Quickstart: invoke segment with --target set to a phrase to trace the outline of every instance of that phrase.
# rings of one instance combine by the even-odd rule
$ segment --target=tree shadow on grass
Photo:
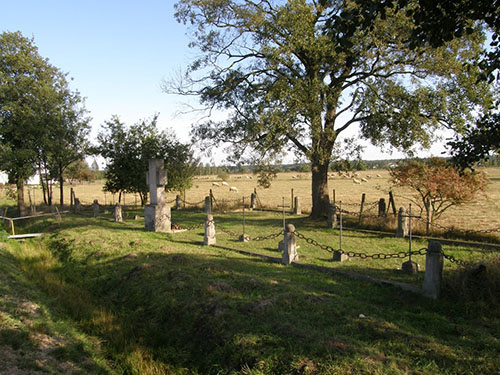
[[[460,342],[450,327],[451,316],[445,314],[431,301],[396,290],[311,271],[299,270],[223,250],[203,247],[178,238],[169,249],[162,251],[136,251],[135,255],[98,259],[88,264],[71,263],[61,272],[84,276],[74,282],[97,297],[94,303],[108,307],[116,316],[114,322],[129,340],[138,342],[160,361],[176,368],[185,367],[205,374],[218,368],[225,372],[240,371],[246,366],[257,369],[263,366],[272,373],[292,373],[303,370],[304,364],[317,368],[318,374],[340,361],[354,371],[381,369],[388,365],[402,369],[409,366],[416,371],[432,363],[443,368],[459,370],[473,364],[462,353],[470,348]],[[191,245],[195,254],[176,250],[176,242]],[[113,343],[113,329],[104,327],[102,339]],[[113,350],[129,350],[117,347]]]

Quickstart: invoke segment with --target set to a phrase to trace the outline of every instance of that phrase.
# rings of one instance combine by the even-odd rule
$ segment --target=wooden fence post
[[[389,191],[389,205],[387,209],[389,210],[389,207],[392,205],[393,214],[396,218],[397,214],[397,212],[395,203],[393,193],[392,191]]]
[[[359,223],[360,225],[362,221],[362,217],[366,195],[365,193],[362,193],[361,203],[360,208],[359,219]]]

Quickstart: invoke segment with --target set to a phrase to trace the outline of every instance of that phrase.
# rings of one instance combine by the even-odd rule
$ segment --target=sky
[[[86,99],[85,106],[90,113],[92,129],[91,137],[95,138],[102,124],[116,114],[124,122],[130,125],[159,113],[159,129],[172,128],[182,142],[188,142],[191,124],[199,120],[201,115],[197,113],[185,113],[189,105],[196,105],[197,101],[188,102],[187,98],[164,93],[161,88],[162,80],[173,78],[189,64],[197,55],[195,51],[188,48],[187,27],[176,22],[174,15],[174,1],[164,0],[143,0],[139,1],[121,0],[0,0],[0,31],[21,31],[24,36],[33,38],[41,56],[49,59],[51,63],[72,78],[70,84],[71,90],[78,90]],[[399,153],[383,153],[372,147],[367,147],[362,157],[370,159],[401,157]],[[203,162],[215,161],[219,165],[224,159],[223,151],[219,151],[211,158],[203,158]],[[443,146],[437,145],[427,154],[440,155]]]

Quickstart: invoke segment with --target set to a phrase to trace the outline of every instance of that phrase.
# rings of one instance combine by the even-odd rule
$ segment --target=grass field
[[[248,203],[250,194],[256,189],[260,200],[264,206],[271,208],[277,208],[282,205],[282,199],[285,198],[286,205],[290,206],[292,190],[294,195],[300,197],[304,213],[310,212],[311,204],[311,185],[310,174],[302,173],[280,173],[269,189],[262,189],[257,187],[256,177],[251,175],[231,175],[228,184],[237,187],[238,192],[230,192],[228,187],[219,187],[213,186],[213,182],[222,182],[215,176],[200,176],[195,178],[191,189],[187,190],[185,201],[189,203],[201,203],[208,194],[211,188],[217,201],[241,201],[242,197],[246,197]],[[500,168],[490,168],[485,171],[491,179],[486,194],[482,195],[475,201],[465,205],[451,208],[436,224],[434,230],[441,231],[441,226],[463,230],[494,231],[490,235],[500,241]],[[330,194],[331,199],[335,190],[336,202],[342,201],[343,207],[348,210],[358,212],[361,199],[361,194],[366,193],[365,211],[368,210],[368,214],[376,214],[376,203],[381,198],[385,198],[388,203],[388,193],[391,189],[388,172],[384,170],[360,172],[360,178],[368,175],[373,177],[361,185],[355,184],[351,180],[340,177],[332,172],[329,180]],[[90,184],[72,186],[76,195],[85,204],[90,204],[96,199],[102,204],[115,204],[117,197],[102,191],[102,181]],[[393,189],[397,208],[403,206],[407,208],[411,197],[411,192],[399,188]],[[140,204],[138,197],[128,193],[125,197],[125,204],[130,205]],[[30,187],[32,196],[37,203],[41,202],[42,195],[39,188]],[[65,192],[65,201],[68,206],[71,186],[67,185]],[[168,201],[172,202],[178,192],[170,192],[166,195]],[[419,214],[418,209],[414,206],[414,210]],[[421,222],[420,227],[425,227]]]
[[[144,232],[142,220],[128,220],[124,223],[113,223],[109,213],[96,219],[86,216],[66,215],[60,224],[53,218],[29,222],[21,229],[27,232],[46,232],[45,237],[20,243],[8,242],[0,248],[1,291],[0,356],[6,359],[0,366],[0,372],[9,373],[15,367],[21,372],[131,374],[500,374],[500,274],[491,273],[469,285],[454,281],[460,273],[455,264],[445,261],[446,286],[442,300],[434,301],[401,290],[314,271],[284,266],[219,248],[202,246],[203,230],[200,226],[189,231],[172,234]],[[402,259],[379,261],[357,258],[341,263],[331,262],[331,254],[303,241],[298,241],[301,262],[419,285],[423,275],[407,276],[398,271]],[[393,253],[407,250],[407,240],[376,234],[346,230],[344,234],[344,249],[353,251]],[[281,231],[282,219],[278,213],[251,212],[246,214],[246,231],[252,238]],[[333,246],[338,243],[338,230],[326,230],[323,225],[304,216],[289,218],[304,235]],[[218,244],[276,257],[278,238],[263,241],[243,243],[216,228]],[[498,254],[447,245],[443,251],[464,261],[485,262],[490,266],[498,263]],[[242,212],[215,213],[216,226],[237,233],[241,232]],[[172,211],[173,220],[185,228],[203,223],[205,214],[191,211]],[[413,248],[425,247],[426,243],[416,241]],[[417,256],[416,260],[423,266],[423,259]]]

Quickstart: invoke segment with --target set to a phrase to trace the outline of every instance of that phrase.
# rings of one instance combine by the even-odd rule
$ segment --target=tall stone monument
[[[145,229],[148,231],[170,233],[172,232],[171,225],[171,213],[170,206],[166,205],[165,194],[165,187],[167,180],[163,159],[149,159],[149,169],[147,175],[147,182],[149,186],[150,204],[145,206]]]

